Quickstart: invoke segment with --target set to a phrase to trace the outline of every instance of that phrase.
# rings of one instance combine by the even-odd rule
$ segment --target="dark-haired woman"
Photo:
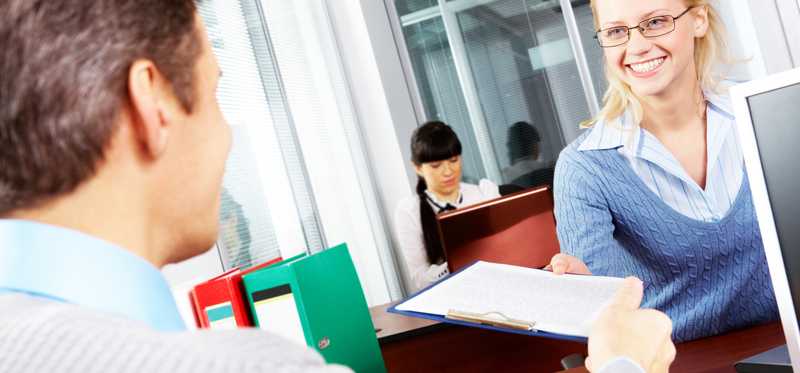
[[[415,130],[411,140],[412,163],[418,176],[416,195],[402,200],[396,208],[395,221],[400,250],[405,262],[411,282],[409,291],[417,291],[449,273],[437,229],[435,215],[447,211],[499,197],[498,186],[488,180],[482,180],[476,185],[461,182],[461,144],[453,129],[441,122],[429,122]]]

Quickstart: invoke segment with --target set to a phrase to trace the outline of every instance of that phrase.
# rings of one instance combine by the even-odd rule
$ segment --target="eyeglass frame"
[[[666,35],[673,32],[676,28],[676,21],[683,16],[696,7],[696,6],[689,7],[677,16],[665,15],[654,16],[641,21],[635,26],[630,27],[626,26],[615,26],[597,30],[595,32],[594,39],[596,39],[601,48],[611,48],[623,45],[629,42],[631,37],[631,30],[638,29],[641,35],[646,38],[655,38]],[[642,25],[654,19],[660,18],[663,17],[670,17],[672,20],[672,29],[662,34],[649,36],[645,35],[645,29]],[[626,40],[618,44],[604,46],[601,41],[599,35],[601,32],[623,27],[627,29],[627,35]]]

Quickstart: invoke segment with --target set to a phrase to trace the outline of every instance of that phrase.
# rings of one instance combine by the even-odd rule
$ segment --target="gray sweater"
[[[0,294],[0,372],[166,372],[170,373],[191,372],[326,372],[337,373],[350,372],[346,367],[327,365],[316,352],[306,347],[296,345],[279,337],[256,329],[229,331],[159,332],[140,322],[98,312],[73,305],[15,293]]]

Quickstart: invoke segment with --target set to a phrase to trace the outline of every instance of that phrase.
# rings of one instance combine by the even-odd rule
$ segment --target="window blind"
[[[264,60],[269,61],[264,32],[258,26],[259,19],[247,16],[255,11],[245,1],[231,1],[209,0],[198,5],[223,75],[220,81],[217,94],[222,111],[232,129],[233,145],[226,166],[220,216],[220,234],[218,249],[225,270],[235,267],[245,268],[279,256],[287,257],[307,249],[309,242],[317,246],[322,240],[313,221],[309,229],[305,229],[301,216],[310,221],[315,215],[312,203],[296,203],[296,195],[308,196],[308,189],[303,187],[302,158],[291,151],[295,145],[291,136],[287,136],[285,128],[291,124],[289,114],[271,101],[280,100],[279,80],[276,72],[265,69]],[[262,33],[262,40],[253,40],[252,35]]]

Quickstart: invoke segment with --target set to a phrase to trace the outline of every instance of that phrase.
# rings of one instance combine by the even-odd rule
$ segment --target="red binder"
[[[253,324],[245,294],[243,293],[242,276],[247,273],[279,262],[283,259],[279,257],[243,271],[238,268],[232,269],[203,283],[198,284],[190,291],[189,295],[198,328],[227,329],[233,329],[239,327],[251,327]]]

